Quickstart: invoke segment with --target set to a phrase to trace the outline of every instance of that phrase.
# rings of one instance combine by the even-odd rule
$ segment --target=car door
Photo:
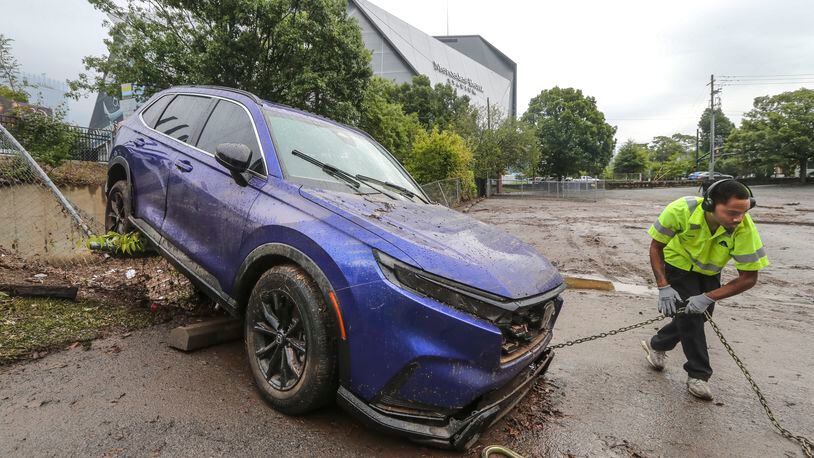
[[[229,285],[242,260],[238,258],[247,214],[260,189],[266,182],[266,169],[253,121],[247,109],[239,103],[224,99],[215,99],[215,103],[196,140],[197,147],[181,149],[170,177],[167,211],[162,230],[173,243],[218,280],[221,285]],[[217,146],[222,143],[244,143],[252,152],[249,186],[240,187],[224,167],[217,163],[214,156]]]
[[[165,210],[168,178],[174,156],[171,147],[167,145],[167,139],[155,130],[156,124],[175,94],[167,94],[150,103],[133,123],[134,136],[127,146],[131,156],[128,159],[131,175],[131,183],[133,187],[133,192],[135,216],[142,219],[156,229],[160,228],[163,221]]]

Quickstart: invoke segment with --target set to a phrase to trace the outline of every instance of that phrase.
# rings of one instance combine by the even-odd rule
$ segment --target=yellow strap
[[[498,455],[507,457],[512,458],[523,458],[523,456],[503,446],[497,445],[492,445],[484,448],[481,454],[481,458],[488,458],[492,455]]]

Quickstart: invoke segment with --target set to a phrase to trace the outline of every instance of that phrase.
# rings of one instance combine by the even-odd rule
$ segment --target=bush
[[[474,195],[475,190],[474,175],[472,168],[473,155],[463,138],[455,132],[433,130],[428,133],[420,132],[413,145],[413,150],[410,160],[407,164],[407,168],[417,181],[422,184],[445,179],[456,178],[461,179],[461,192],[465,199]]]
[[[62,121],[65,114],[57,109],[54,117],[30,107],[17,107],[13,112],[17,120],[10,130],[12,134],[29,152],[40,165],[55,167],[68,159],[77,140],[77,135],[70,126]]]
[[[26,92],[20,90],[16,91],[4,85],[0,85],[0,98],[4,98],[16,102],[26,103],[29,101],[28,96]]]

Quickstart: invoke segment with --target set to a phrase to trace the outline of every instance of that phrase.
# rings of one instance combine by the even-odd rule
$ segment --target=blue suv
[[[393,156],[366,133],[315,115],[265,101],[247,92],[227,88],[194,86],[170,88],[157,94],[119,126],[108,170],[106,228],[122,233],[137,230],[198,287],[235,316],[243,316],[247,356],[259,391],[274,408],[286,414],[303,414],[336,400],[342,407],[369,424],[429,445],[465,449],[529,390],[534,379],[546,370],[553,355],[546,349],[562,304],[563,279],[554,267],[529,245],[473,218],[433,203]]]

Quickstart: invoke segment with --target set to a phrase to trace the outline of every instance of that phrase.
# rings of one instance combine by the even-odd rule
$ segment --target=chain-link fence
[[[611,178],[604,176],[612,181],[643,181],[649,178],[649,175],[641,173],[613,173]]]
[[[88,215],[81,217],[75,205],[70,202],[33,158],[4,127],[0,124],[0,246],[25,258],[38,258],[54,262],[73,262],[89,255],[89,251],[83,248],[82,241],[91,234],[103,230],[103,221]]]
[[[543,197],[577,199],[598,200],[605,198],[606,185],[605,180],[593,180],[549,181],[519,180],[503,180],[501,184],[494,179],[490,186],[497,191],[497,195],[510,197],[527,198]]]
[[[428,183],[421,186],[424,191],[433,201],[449,207],[455,207],[461,203],[466,193],[462,191],[460,178],[448,178],[450,179],[440,180]]]
[[[65,196],[36,162],[4,128],[0,125],[0,247],[26,259],[43,261],[62,265],[80,262],[85,263],[94,261],[92,253],[84,247],[83,242],[89,235],[103,231],[103,220],[90,215],[80,216],[80,211]]]

